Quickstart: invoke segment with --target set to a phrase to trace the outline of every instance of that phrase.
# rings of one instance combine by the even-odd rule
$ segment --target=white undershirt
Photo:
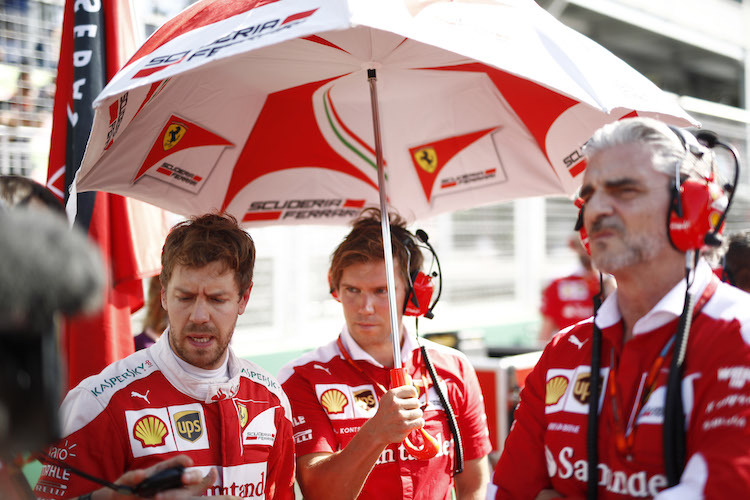
[[[195,366],[183,360],[173,351],[170,344],[170,350],[179,366],[189,375],[193,376],[194,378],[206,381],[210,380],[217,383],[223,383],[229,381],[228,356],[226,352],[224,354],[224,359],[222,365],[215,369],[203,369]]]

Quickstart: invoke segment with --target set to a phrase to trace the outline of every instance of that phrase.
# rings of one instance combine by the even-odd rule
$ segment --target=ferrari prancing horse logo
[[[434,173],[438,165],[437,154],[434,147],[425,147],[414,152],[414,158],[418,165],[425,171],[430,174]]]
[[[169,125],[163,137],[163,147],[164,151],[168,151],[179,143],[179,142],[184,136],[187,130],[187,126],[185,124],[178,122],[174,122]]]

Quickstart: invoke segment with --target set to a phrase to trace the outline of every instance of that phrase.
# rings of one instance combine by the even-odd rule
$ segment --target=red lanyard
[[[368,379],[384,394],[388,391],[384,386],[368,374],[363,371],[353,360],[344,346],[340,336],[337,340],[337,344],[340,351],[344,358],[355,370]]]
[[[384,394],[388,391],[384,386],[367,373],[353,360],[343,344],[340,335],[337,339],[337,345],[343,357],[353,368],[363,376],[368,379]],[[427,392],[429,383],[425,375],[423,373],[421,376],[425,393]]]
[[[675,340],[675,333],[666,343],[649,369],[644,386],[635,414],[634,422],[626,428],[621,413],[621,408],[616,381],[615,382],[617,368],[613,347],[610,352],[610,370],[607,387],[612,407],[612,415],[615,432],[615,444],[618,452],[624,455],[630,454],[633,447],[638,416],[651,395],[656,388],[658,376],[669,352]],[[693,319],[697,317],[700,311],[716,289],[718,284],[717,280],[713,276],[694,308]]]

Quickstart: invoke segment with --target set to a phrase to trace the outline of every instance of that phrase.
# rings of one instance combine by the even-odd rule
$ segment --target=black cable
[[[93,476],[57,459],[52,457],[46,453],[42,452],[36,454],[37,457],[41,462],[61,467],[75,474],[88,480],[113,490],[119,494],[124,495],[132,495],[136,494],[136,489],[130,486],[118,485]]]
[[[663,440],[663,454],[668,487],[678,484],[684,467],[686,454],[685,445],[684,411],[682,397],[682,381],[683,369],[695,301],[689,290],[692,283],[690,279],[690,267],[686,265],[686,274],[685,279],[686,289],[683,308],[678,325],[675,341],[675,345],[669,371],[664,409]],[[697,251],[694,258],[698,258]]]
[[[454,412],[439,383],[438,378],[433,365],[429,357],[425,346],[420,346],[423,358],[439,398],[445,411],[449,427],[454,440],[455,459],[454,474],[460,474],[463,470],[464,464],[462,440],[460,434]],[[427,388],[425,388],[425,396],[427,399]]]
[[[429,242],[427,233],[423,229],[419,229],[414,233],[418,240],[425,244],[432,254],[436,264],[437,270],[437,275],[439,280],[437,296],[436,296],[425,315],[426,318],[431,319],[434,317],[432,311],[440,299],[442,292],[442,271],[437,253],[434,248]]]
[[[590,392],[587,433],[587,460],[588,464],[587,495],[587,500],[596,500],[598,495],[598,408],[601,380],[600,370],[601,364],[601,354],[602,334],[596,323],[596,316],[604,296],[603,274],[600,272],[600,289],[598,294],[593,297],[594,310],[592,340],[592,350],[590,384]]]

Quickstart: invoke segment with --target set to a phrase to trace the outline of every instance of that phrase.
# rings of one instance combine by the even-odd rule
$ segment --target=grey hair
[[[583,151],[588,159],[602,151],[617,146],[631,144],[640,144],[649,149],[652,154],[652,165],[655,170],[674,178],[675,168],[679,164],[681,178],[706,178],[717,171],[716,159],[713,152],[699,143],[691,133],[683,130],[674,130],[661,121],[645,117],[635,117],[612,122],[598,129],[584,146]],[[680,135],[685,142],[680,141]]]

